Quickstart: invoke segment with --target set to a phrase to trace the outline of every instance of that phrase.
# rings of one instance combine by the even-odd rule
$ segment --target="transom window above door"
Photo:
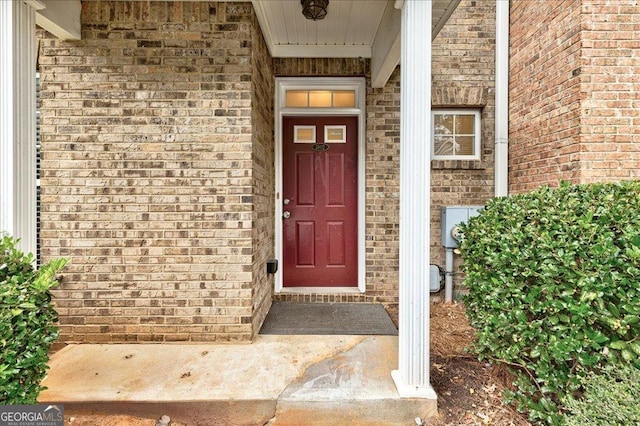
[[[286,90],[285,101],[285,107],[290,108],[352,108],[356,106],[356,97],[355,90]]]
[[[432,109],[432,135],[431,142],[432,158],[440,160],[480,160],[480,111],[475,109]]]

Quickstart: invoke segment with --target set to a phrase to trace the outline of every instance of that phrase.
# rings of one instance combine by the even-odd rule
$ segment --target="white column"
[[[429,336],[430,320],[429,264],[430,260],[430,166],[431,104],[431,30],[432,2],[420,0],[405,0],[402,8],[401,71],[400,185],[400,204],[399,323],[399,369],[391,373],[401,397],[435,399],[436,395],[430,384]]]
[[[36,121],[36,89],[35,85],[36,63],[35,9],[42,5],[32,0],[27,3],[23,1],[0,1],[0,230],[22,240],[19,246],[23,251],[36,253],[36,148],[35,143]]]

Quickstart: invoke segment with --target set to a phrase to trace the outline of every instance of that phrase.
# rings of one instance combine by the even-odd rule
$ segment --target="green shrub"
[[[640,370],[629,364],[608,365],[600,371],[594,371],[590,372],[579,380],[583,394],[580,398],[566,397],[562,401],[567,410],[564,423],[568,426],[599,426],[603,425],[618,426],[636,425],[640,424],[640,379]]]
[[[461,245],[466,284],[469,294],[464,299],[468,316],[478,335],[473,348],[480,358],[509,365],[516,377],[515,390],[509,394],[520,410],[527,411],[532,421],[554,424],[562,423],[560,400],[580,386],[581,371],[618,360],[640,365],[640,182],[609,183],[572,186],[566,183],[555,189],[544,187],[534,192],[491,200],[479,215],[461,227],[465,237]]]
[[[43,388],[40,384],[46,373],[49,348],[58,335],[55,325],[57,314],[52,305],[51,300],[50,288],[56,286],[55,274],[65,265],[66,260],[62,259],[55,260],[35,270],[32,265],[34,256],[24,254],[15,247],[17,241],[4,235],[0,240],[0,404],[34,404],[38,395]]]

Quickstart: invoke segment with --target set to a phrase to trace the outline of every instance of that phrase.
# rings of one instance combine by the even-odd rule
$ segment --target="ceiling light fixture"
[[[314,20],[319,20],[324,19],[327,14],[327,7],[329,3],[329,0],[300,0],[303,7],[302,14],[308,19]]]

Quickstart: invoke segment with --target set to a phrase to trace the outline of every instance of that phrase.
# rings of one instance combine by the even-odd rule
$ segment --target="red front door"
[[[284,117],[283,122],[283,228],[284,240],[283,287],[354,287],[358,285],[357,272],[358,259],[357,236],[357,117]]]

